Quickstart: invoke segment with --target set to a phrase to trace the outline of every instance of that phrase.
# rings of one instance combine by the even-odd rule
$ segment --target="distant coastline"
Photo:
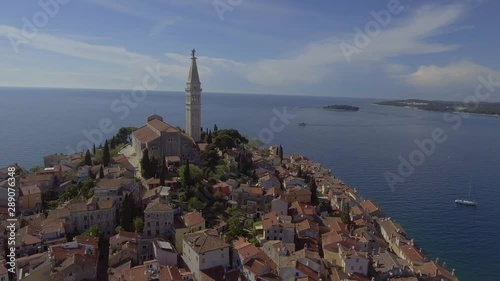
[[[325,109],[339,111],[350,111],[354,112],[359,111],[360,108],[356,106],[346,105],[329,105],[322,107]]]
[[[390,106],[404,107],[415,108],[421,110],[427,111],[442,112],[459,112],[475,114],[488,115],[500,116],[500,103],[493,103],[481,102],[476,105],[472,104],[470,105],[466,105],[462,103],[457,102],[445,101],[434,101],[415,99],[407,99],[405,100],[397,100],[377,102],[373,104],[379,105]]]

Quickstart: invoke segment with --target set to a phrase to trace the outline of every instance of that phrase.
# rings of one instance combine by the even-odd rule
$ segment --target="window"
[[[360,266],[359,269],[361,271],[363,271],[363,266]]]
[[[221,259],[224,259],[224,253],[221,254]]]

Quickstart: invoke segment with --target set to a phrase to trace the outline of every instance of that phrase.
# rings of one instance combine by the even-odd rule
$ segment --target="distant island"
[[[448,112],[461,112],[477,114],[494,115],[500,115],[500,103],[492,103],[482,102],[478,103],[477,108],[472,108],[473,105],[467,106],[460,102],[444,101],[434,101],[415,99],[408,99],[404,100],[398,100],[377,102],[374,104],[381,105],[390,106],[407,107],[414,108],[427,111]]]
[[[355,106],[345,105],[329,105],[322,107],[325,109],[341,111],[359,111],[360,108]]]

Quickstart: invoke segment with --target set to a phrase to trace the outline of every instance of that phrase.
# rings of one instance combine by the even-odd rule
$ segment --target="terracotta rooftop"
[[[402,245],[400,247],[402,251],[408,260],[413,262],[416,261],[423,261],[427,258],[426,257],[421,251],[417,250],[414,246],[408,245]]]
[[[259,259],[251,259],[251,260],[246,263],[245,263],[244,267],[255,275],[262,275],[264,274],[267,267],[267,266],[264,261],[263,261]]]
[[[182,216],[182,219],[186,227],[190,227],[204,223],[205,223],[205,220],[200,212],[191,212]]]
[[[317,234],[318,232],[319,234],[319,228],[318,224],[307,219],[303,221],[295,224],[296,231],[299,232],[310,230],[311,230]]]
[[[165,203],[162,203],[159,198],[157,198],[149,203],[146,208],[145,207],[144,213],[157,212],[172,212],[172,207]]]
[[[375,212],[379,211],[379,209],[373,202],[369,200],[366,200],[361,203],[362,207],[366,210],[368,214],[371,214]]]
[[[193,233],[184,235],[184,240],[196,253],[201,254],[212,251],[224,248],[231,246],[226,243],[221,239],[216,231],[209,229],[205,230]]]
[[[147,143],[159,138],[160,138],[160,135],[159,135],[149,127],[146,125],[138,129],[132,133],[136,139],[137,138],[141,143]]]

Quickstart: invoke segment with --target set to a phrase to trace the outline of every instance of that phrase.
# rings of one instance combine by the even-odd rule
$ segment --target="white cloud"
[[[457,90],[461,88],[469,88],[474,87],[477,83],[477,79],[479,75],[487,76],[491,74],[495,77],[500,78],[500,72],[484,66],[475,63],[470,61],[460,61],[462,62],[453,63],[446,66],[428,65],[430,66],[420,66],[415,72],[408,75],[405,81],[410,84],[417,87],[441,89],[444,88],[452,88]]]
[[[462,6],[454,5],[453,6],[437,7],[426,6],[416,11],[410,20],[397,22],[394,18],[388,28],[372,39],[371,43],[358,54],[353,55],[353,62],[380,61],[387,58],[405,55],[426,54],[454,50],[457,46],[429,42],[429,38],[442,32],[460,18],[464,11]],[[242,72],[246,79],[259,85],[281,85],[287,83],[306,83],[313,84],[325,79],[327,73],[339,68],[347,62],[339,46],[342,41],[352,43],[355,34],[351,34],[343,39],[337,38],[330,39],[310,44],[302,50],[299,54],[292,57],[281,59],[266,59],[247,66]]]
[[[177,19],[169,18],[160,20],[151,28],[150,35],[158,35],[167,27],[173,25],[177,22]]]

